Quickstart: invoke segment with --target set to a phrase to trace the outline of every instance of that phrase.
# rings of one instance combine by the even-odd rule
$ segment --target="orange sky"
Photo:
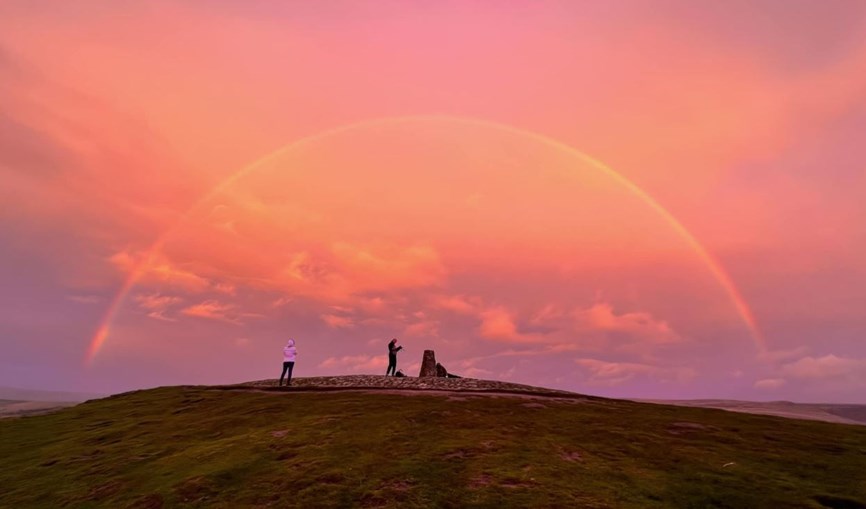
[[[2,384],[112,390],[156,384],[230,381],[271,376],[284,340],[294,336],[302,353],[299,375],[384,370],[383,345],[395,335],[407,346],[400,366],[413,371],[423,349],[432,347],[453,372],[613,395],[861,401],[866,378],[864,290],[866,159],[866,8],[858,1],[735,1],[722,7],[661,0],[626,2],[427,3],[417,2],[208,3],[170,2],[4,2],[0,8],[0,241],[3,248]],[[274,151],[311,135],[310,140],[228,181],[235,174]],[[105,342],[87,367],[82,362],[96,333],[106,331]],[[574,153],[588,154],[616,172],[602,171]],[[767,346],[761,347],[747,315],[752,314]]]

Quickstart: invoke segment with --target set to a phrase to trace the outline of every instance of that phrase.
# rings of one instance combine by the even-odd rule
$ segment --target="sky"
[[[398,367],[413,376],[426,348],[452,373],[610,396],[641,398],[719,398],[866,403],[866,3],[855,0],[497,2],[2,1],[0,8],[0,386],[107,393],[161,385],[226,383],[276,377],[288,338],[298,342],[297,376],[385,373],[387,341],[396,336],[403,346]]]

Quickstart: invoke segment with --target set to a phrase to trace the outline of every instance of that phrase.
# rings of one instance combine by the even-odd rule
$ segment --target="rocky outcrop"
[[[437,364],[435,358],[435,354],[433,350],[424,350],[419,377],[437,377]]]

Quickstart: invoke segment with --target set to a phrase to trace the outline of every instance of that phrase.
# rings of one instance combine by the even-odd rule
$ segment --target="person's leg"
[[[283,365],[282,371],[279,382],[279,386],[282,386],[283,380],[287,371],[289,362],[284,362]]]
[[[389,362],[388,369],[386,372],[386,377],[389,373],[390,374],[392,375],[396,373],[396,356],[389,356]]]
[[[293,370],[294,362],[289,362],[288,365],[288,374],[286,386],[291,385],[292,374]]]

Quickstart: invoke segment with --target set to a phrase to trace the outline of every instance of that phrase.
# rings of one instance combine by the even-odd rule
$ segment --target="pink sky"
[[[624,2],[87,2],[0,3],[0,217],[0,385],[107,392],[177,383],[221,383],[276,376],[282,344],[293,336],[300,352],[296,375],[384,372],[386,340],[397,336],[406,347],[399,365],[412,375],[427,347],[453,372],[612,396],[866,402],[866,143],[866,3],[851,1],[737,1],[718,4],[663,0]]]

